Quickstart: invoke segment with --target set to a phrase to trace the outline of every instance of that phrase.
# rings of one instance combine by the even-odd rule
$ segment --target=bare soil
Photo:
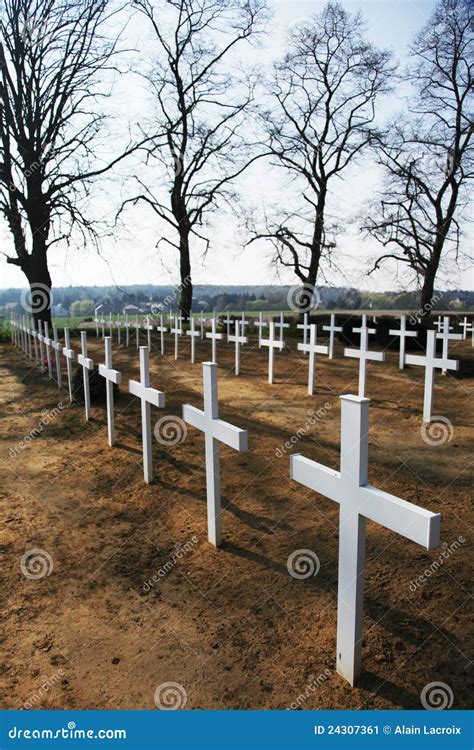
[[[108,448],[104,406],[93,407],[93,420],[86,425],[82,406],[68,404],[68,397],[9,343],[0,347],[1,450],[3,483],[0,489],[2,633],[0,671],[3,708],[155,709],[154,690],[165,682],[179,683],[187,693],[186,709],[324,708],[420,709],[420,694],[426,683],[445,682],[454,693],[453,708],[467,708],[473,685],[468,671],[472,656],[469,544],[472,506],[471,495],[473,377],[436,376],[434,413],[448,417],[453,427],[446,440],[431,445],[421,438],[424,368],[411,367],[400,373],[397,354],[389,352],[386,364],[372,363],[368,373],[368,393],[371,397],[369,481],[376,486],[442,515],[442,543],[456,546],[420,585],[412,583],[440,558],[441,549],[429,552],[373,523],[368,523],[366,565],[363,675],[354,689],[335,673],[338,519],[337,504],[289,480],[289,454],[295,451],[336,469],[339,465],[340,393],[357,393],[357,361],[343,358],[339,342],[334,361],[318,357],[316,396],[306,395],[307,359],[297,352],[294,338],[276,360],[276,383],[267,384],[267,352],[253,342],[242,351],[242,376],[233,376],[233,347],[219,344],[219,389],[221,417],[249,431],[249,453],[239,455],[228,447],[221,447],[222,519],[224,545],[217,550],[207,542],[203,435],[190,427],[185,441],[173,445],[154,442],[155,484],[146,485],[142,478],[140,403],[126,393],[128,377],[139,378],[136,347],[115,351],[113,365],[123,372],[123,384],[116,402],[117,446]],[[153,412],[153,422],[164,415],[180,415],[183,402],[202,407],[201,365],[189,363],[189,341],[180,342],[180,359],[174,361],[172,340],[167,338],[167,355],[160,357],[155,339],[151,357],[152,385],[166,392],[166,409]],[[299,581],[288,574],[287,557],[300,548],[314,551],[322,564],[318,575]],[[19,564],[26,551],[37,548],[49,553],[52,563],[51,573],[35,580],[24,575]],[[449,355],[474,362],[469,340],[453,344]],[[103,362],[102,341],[90,340],[90,357]],[[210,341],[197,345],[197,362],[210,359]]]

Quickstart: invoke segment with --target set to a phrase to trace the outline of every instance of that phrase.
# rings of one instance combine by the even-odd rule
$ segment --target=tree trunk
[[[420,309],[427,312],[431,310],[434,291],[435,274],[432,270],[430,266],[425,274],[420,298]]]
[[[188,321],[192,308],[193,288],[191,278],[190,250],[189,245],[189,233],[183,229],[180,235],[180,243],[179,247],[180,257],[180,295],[179,306],[181,315]]]
[[[451,218],[443,224],[441,229],[438,228],[437,237],[434,244],[430,260],[425,273],[420,299],[420,306],[423,311],[429,312],[433,306],[434,288],[436,276],[438,269],[446,235],[450,228]]]
[[[26,314],[32,315],[37,324],[39,321],[46,322],[51,326],[51,312],[52,294],[51,289],[52,285],[47,260],[47,255],[45,247],[41,246],[40,248],[36,247],[26,261],[22,263],[21,267],[28,280],[30,288],[30,296],[22,301],[22,305]]]
[[[324,217],[326,194],[326,188],[322,187],[318,197],[311,248],[311,256],[308,270],[301,293],[300,300],[300,304],[299,317],[302,323],[305,312],[310,312],[312,308],[317,301],[317,295],[316,284],[323,248]]]

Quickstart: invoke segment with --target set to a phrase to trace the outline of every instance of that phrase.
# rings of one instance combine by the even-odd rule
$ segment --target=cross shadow
[[[421,709],[420,696],[414,694],[408,690],[402,685],[380,677],[381,676],[367,670],[363,670],[357,683],[356,687],[369,692],[373,696],[377,695],[383,698],[396,707],[400,705],[404,709]],[[361,706],[361,710],[365,710],[370,709],[370,705],[365,705],[365,703],[370,703],[370,698],[367,698]]]
[[[126,452],[134,454],[141,456],[143,455],[143,451],[140,449],[138,449],[121,442],[116,442],[114,446],[114,447],[119,448],[126,451]]]

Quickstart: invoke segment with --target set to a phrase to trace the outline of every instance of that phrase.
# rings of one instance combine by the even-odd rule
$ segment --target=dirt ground
[[[203,434],[190,427],[185,441],[172,444],[154,441],[155,484],[147,486],[142,479],[140,403],[121,387],[116,403],[117,445],[109,449],[104,408],[93,407],[93,420],[86,425],[82,406],[69,406],[67,396],[10,344],[0,345],[0,368],[2,485],[0,489],[2,633],[0,663],[2,706],[8,708],[155,709],[155,689],[167,682],[177,683],[189,709],[364,708],[372,709],[421,708],[420,693],[428,683],[443,682],[453,691],[453,708],[467,708],[473,685],[469,670],[472,644],[469,561],[473,378],[436,375],[434,413],[450,419],[447,438],[422,439],[423,367],[398,371],[398,354],[388,353],[386,364],[371,363],[367,389],[371,398],[369,483],[442,515],[442,548],[430,552],[370,522],[367,531],[363,672],[357,688],[351,688],[335,673],[338,524],[338,504],[289,480],[289,453],[296,452],[339,469],[340,393],[357,393],[357,360],[343,358],[339,341],[333,362],[320,355],[316,367],[317,395],[307,396],[307,359],[297,351],[295,338],[276,359],[276,383],[267,384],[268,354],[252,340],[242,353],[242,376],[233,376],[233,347],[218,345],[220,417],[249,431],[249,453],[243,454],[221,447],[223,548],[215,549],[207,542]],[[166,392],[166,408],[153,410],[153,423],[164,415],[180,415],[183,402],[202,407],[201,361],[210,359],[210,341],[197,344],[197,364],[189,364],[189,340],[180,344],[180,358],[175,362],[171,337],[167,337],[167,354],[161,358],[155,338],[151,357],[152,385]],[[295,550],[311,550],[320,560],[319,574],[300,581],[288,573],[287,560]],[[27,550],[47,552],[48,574],[36,579],[23,573],[20,562]],[[114,352],[114,366],[123,372],[123,383],[138,376],[138,355],[134,346]],[[449,356],[474,360],[470,340],[452,344]],[[90,353],[97,363],[104,360],[102,341],[90,340]],[[422,583],[417,580],[435,562]],[[24,440],[36,428],[36,438]]]

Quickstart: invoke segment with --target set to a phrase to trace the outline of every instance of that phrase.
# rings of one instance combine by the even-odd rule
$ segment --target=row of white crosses
[[[441,367],[443,374],[449,369],[457,369],[458,363],[447,358],[448,340],[461,338],[461,334],[450,334],[449,329],[449,321],[446,317],[443,323],[445,329],[435,336],[443,340],[443,355],[441,359],[436,359],[434,332],[432,332],[433,343],[428,335],[426,357],[405,354],[405,337],[418,335],[406,329],[406,316],[401,316],[400,329],[390,330],[390,335],[400,336],[400,356],[399,365],[402,370],[405,363],[425,366],[425,387],[423,417],[424,421],[431,421],[434,379],[434,370]],[[385,353],[368,350],[368,336],[376,331],[367,327],[367,315],[362,315],[362,326],[352,330],[360,334],[360,349],[345,348],[344,356],[359,358],[359,384],[358,395],[363,398],[366,394],[367,361],[384,361]],[[331,325],[325,327],[330,333],[329,346],[317,345],[317,329],[315,324],[308,325],[306,317],[301,325],[305,335],[310,331],[310,343],[297,344],[299,351],[309,354],[308,393],[313,396],[315,381],[315,355],[319,353],[331,355],[331,338],[338,329],[335,325],[335,318],[331,317]],[[274,377],[275,350],[281,351],[285,345],[283,341],[275,338],[275,327],[286,325],[281,317],[279,325],[272,322],[266,324],[260,316],[259,344],[269,348],[268,382],[272,385]],[[248,342],[248,338],[240,334],[240,326],[248,323],[242,315],[242,321],[235,322],[235,335],[229,334],[228,341],[235,344],[235,374],[240,375],[240,347]],[[49,377],[52,378],[52,362],[50,354],[50,348],[56,349],[56,360],[58,364],[58,352],[61,348],[54,328],[54,338],[50,340],[46,323],[45,335],[40,337],[40,346],[43,341],[46,347]],[[212,328],[206,335],[212,342],[212,362],[217,363],[217,341],[224,337],[216,331],[217,321],[215,317],[211,320]],[[69,392],[72,401],[71,380],[71,362],[74,355],[67,340],[62,352],[67,358]],[[175,327],[170,330],[175,336],[175,358],[178,358],[178,337],[183,334],[182,322],[183,318],[174,316]],[[200,335],[195,329],[194,317],[190,319],[190,330],[186,332],[191,339],[191,362],[195,362],[195,339]],[[151,333],[153,327],[147,318],[146,325],[149,349],[151,345]],[[263,325],[268,325],[270,333],[268,339],[260,338]],[[161,317],[159,329],[162,339],[166,328]],[[60,386],[60,367],[57,363],[58,385]],[[25,351],[32,350],[26,342]],[[69,340],[69,332],[66,328],[65,335]],[[162,341],[162,353],[165,346]]]
[[[290,477],[295,481],[340,504],[337,630],[336,664],[338,673],[353,686],[361,671],[366,522],[367,518],[430,550],[439,546],[441,514],[435,514],[368,484],[368,437],[369,399],[360,396],[342,395],[341,400],[341,449],[340,470],[336,471],[300,455],[290,457]],[[205,437],[205,455],[208,537],[211,544],[220,546],[222,539],[219,445],[224,443],[240,452],[248,450],[248,432],[218,418],[217,364],[203,362],[204,411],[187,404],[182,407],[182,415],[185,422],[203,432]],[[151,406],[163,408],[166,395],[150,386],[148,347],[140,347],[140,381],[129,380],[129,392],[141,399],[142,409],[143,477],[147,483],[153,479],[152,459]],[[121,373],[112,368],[112,343],[110,337],[105,338],[105,364],[99,367],[100,374],[106,379],[109,444],[114,445],[113,385],[121,383]],[[82,356],[77,358],[84,368],[91,369],[93,365],[87,354],[86,333],[81,331]],[[304,344],[312,360],[316,343],[316,326],[311,326],[309,344]],[[428,335],[427,359],[434,356],[435,334],[432,330]],[[274,325],[270,328],[270,339],[274,339]],[[235,334],[238,339],[240,327],[238,323]]]

